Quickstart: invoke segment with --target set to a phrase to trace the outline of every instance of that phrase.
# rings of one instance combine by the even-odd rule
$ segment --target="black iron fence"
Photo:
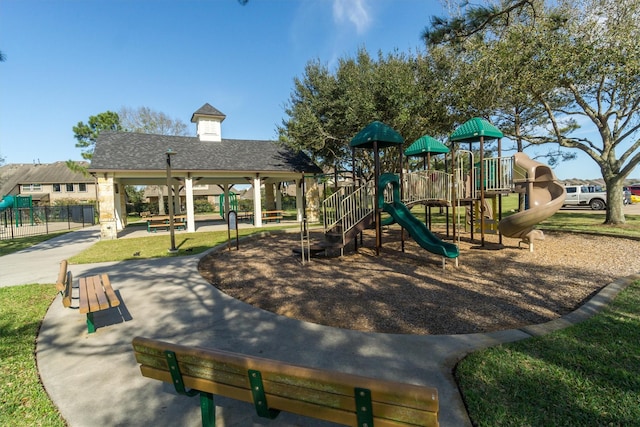
[[[0,212],[0,240],[8,240],[23,237],[45,234],[91,226],[97,224],[95,207],[92,205],[68,205],[66,206],[36,206],[25,208],[6,208]]]

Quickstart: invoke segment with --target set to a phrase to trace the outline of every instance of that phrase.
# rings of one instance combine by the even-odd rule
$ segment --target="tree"
[[[107,111],[94,116],[90,116],[87,124],[80,122],[73,127],[74,137],[77,141],[76,146],[82,150],[82,158],[86,160],[91,160],[98,135],[103,131],[121,131],[120,119],[117,113],[111,111]]]
[[[128,107],[122,107],[118,113],[120,124],[123,130],[130,132],[165,135],[184,136],[188,134],[187,129],[187,125],[182,121],[178,119],[172,119],[164,113],[155,111],[147,107],[140,107],[136,110]]]
[[[443,117],[447,117],[445,110],[432,93],[433,85],[440,80],[432,78],[433,69],[428,61],[420,55],[412,55],[395,52],[386,56],[381,53],[374,60],[364,48],[359,50],[355,58],[341,58],[334,73],[318,61],[310,61],[305,68],[304,77],[294,79],[294,90],[284,112],[289,116],[278,129],[281,141],[293,148],[305,151],[321,166],[343,169],[350,167],[352,153],[349,142],[360,130],[373,121],[378,120],[392,127],[404,137],[408,144],[426,133],[441,135],[444,129],[451,129],[442,123]],[[388,148],[388,154],[381,157],[382,167],[386,170],[400,170],[398,148]],[[373,168],[373,154],[359,149],[356,154],[364,175],[370,175]]]
[[[77,141],[75,146],[82,149],[82,158],[90,162],[98,135],[103,131],[121,131],[120,121],[118,113],[107,111],[94,116],[90,116],[87,123],[80,122],[72,128],[74,133],[74,137]],[[67,160],[66,164],[68,168],[75,172],[79,172],[87,174],[87,168],[81,164],[72,160]]]
[[[0,52],[0,62],[2,62],[6,61],[6,56],[1,50]]]
[[[582,150],[598,164],[607,187],[607,209],[605,223],[617,224],[625,222],[623,211],[622,188],[624,181],[640,161],[640,46],[636,42],[640,34],[640,0],[593,0],[545,2],[541,0],[510,0],[501,7],[470,7],[463,17],[449,20],[439,18],[432,21],[432,31],[425,31],[425,41],[459,46],[473,38],[492,48],[485,51],[489,58],[501,56],[492,72],[496,78],[503,78],[514,69],[525,72],[520,88],[546,113],[546,129],[538,130],[538,135],[527,136],[530,143],[538,144],[553,141],[561,147]],[[588,125],[594,130],[593,135],[580,135],[576,131]]]

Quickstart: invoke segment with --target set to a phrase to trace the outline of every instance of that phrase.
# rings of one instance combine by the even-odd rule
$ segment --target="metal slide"
[[[518,153],[514,155],[516,168],[522,168],[526,173],[526,178],[515,184],[525,188],[529,203],[528,209],[509,216],[500,221],[498,228],[501,234],[508,237],[521,238],[523,242],[531,245],[535,239],[542,240],[544,236],[543,231],[533,229],[538,224],[556,213],[563,205],[566,195],[565,188],[557,179],[551,168],[547,165],[538,162],[531,159],[524,153]]]
[[[381,175],[379,179],[379,200],[379,204],[385,212],[389,213],[396,222],[407,230],[415,241],[424,249],[432,253],[436,254],[449,258],[457,258],[459,255],[459,249],[455,244],[444,242],[432,233],[421,220],[412,215],[408,208],[400,201],[399,190],[399,178],[394,174],[385,173]],[[393,201],[385,204],[383,195],[385,187],[390,183],[393,187]]]

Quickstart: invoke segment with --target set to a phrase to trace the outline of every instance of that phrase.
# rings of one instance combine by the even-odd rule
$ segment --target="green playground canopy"
[[[415,141],[405,150],[404,154],[407,156],[423,156],[429,153],[448,153],[450,149],[442,143],[436,139],[428,135],[424,135]]]
[[[504,137],[503,134],[500,130],[484,119],[476,117],[469,120],[457,128],[451,135],[449,139],[453,142],[478,142],[482,136],[485,141]]]
[[[355,135],[350,142],[350,147],[365,148],[374,148],[374,142],[377,142],[378,148],[384,148],[389,146],[403,144],[404,140],[402,136],[399,133],[389,126],[379,121],[374,121],[368,125]]]

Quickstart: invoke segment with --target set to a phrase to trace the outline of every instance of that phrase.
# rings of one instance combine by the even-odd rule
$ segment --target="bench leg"
[[[215,427],[216,422],[215,415],[215,406],[212,393],[204,392],[200,392],[200,401],[201,409],[202,427]]]
[[[88,333],[94,333],[96,330],[93,317],[93,313],[87,313],[87,321]]]

